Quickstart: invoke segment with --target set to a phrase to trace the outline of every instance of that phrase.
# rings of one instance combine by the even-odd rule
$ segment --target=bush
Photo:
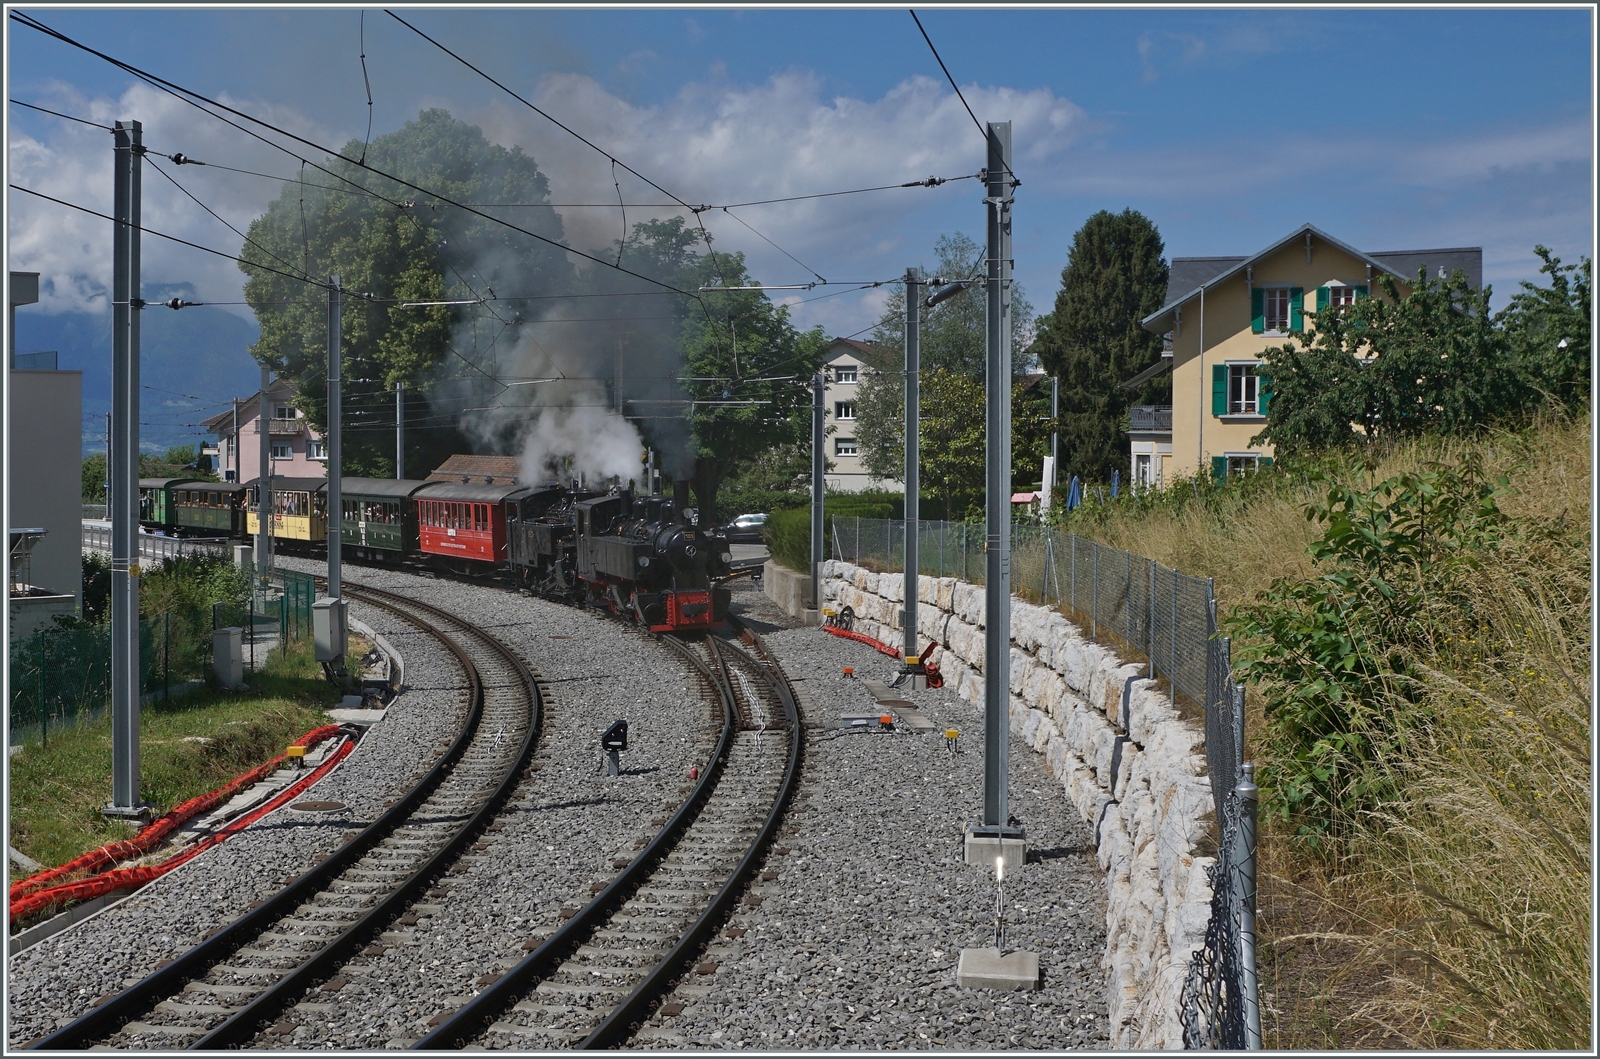
[[[764,531],[773,559],[786,567],[803,572],[810,569],[811,543],[811,510],[809,505],[773,512]],[[824,502],[824,558],[832,558],[832,521],[833,517],[888,518],[904,518],[904,496],[883,492],[826,495]]]

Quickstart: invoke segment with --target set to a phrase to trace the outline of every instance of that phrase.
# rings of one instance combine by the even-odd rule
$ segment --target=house
[[[835,338],[822,361],[825,378],[825,430],[826,458],[834,467],[825,476],[826,488],[842,492],[858,492],[881,489],[900,491],[904,488],[900,483],[875,477],[868,472],[861,459],[856,431],[857,396],[864,373],[878,370],[874,361],[880,358],[875,344],[846,338]]]
[[[272,475],[295,478],[327,478],[326,448],[322,435],[312,428],[294,404],[294,391],[290,380],[279,378],[270,383],[267,392],[270,411],[268,425],[269,456]],[[204,421],[205,428],[216,437],[216,470],[224,481],[247,482],[258,478],[261,433],[258,421],[261,391],[249,397],[235,400],[234,407]]]
[[[1121,385],[1130,388],[1169,369],[1173,373],[1172,406],[1132,408],[1129,429],[1134,487],[1163,484],[1205,468],[1219,480],[1271,462],[1273,447],[1250,442],[1264,427],[1271,400],[1271,379],[1256,374],[1265,350],[1305,334],[1314,311],[1378,294],[1374,276],[1391,275],[1403,297],[1422,269],[1442,279],[1461,269],[1473,287],[1482,286],[1482,251],[1479,246],[1365,253],[1307,223],[1251,256],[1175,258],[1171,261],[1166,305],[1140,322],[1146,330],[1167,337],[1169,346],[1158,363]]]
[[[55,352],[19,353],[15,348],[15,308],[38,301],[38,273],[11,272],[9,286],[8,404],[5,421],[9,437],[9,463],[5,477],[9,515],[9,552],[8,607],[12,642],[25,638],[56,616],[77,614],[82,598],[81,537],[82,371],[58,370]]]

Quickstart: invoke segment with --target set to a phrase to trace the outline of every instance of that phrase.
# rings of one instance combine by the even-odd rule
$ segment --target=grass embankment
[[[1295,700],[1307,683],[1258,679],[1250,689],[1249,750],[1263,772],[1259,962],[1267,1046],[1293,1049],[1351,1047],[1586,1049],[1590,1042],[1591,659],[1590,420],[1586,417],[1475,440],[1422,440],[1388,451],[1367,474],[1345,470],[1318,484],[1295,474],[1271,474],[1209,494],[1183,483],[1180,498],[1115,506],[1074,519],[1071,529],[1189,572],[1216,577],[1220,616],[1259,606],[1277,578],[1325,591],[1337,563],[1307,552],[1329,527],[1306,521],[1306,507],[1326,501],[1331,483],[1363,491],[1394,476],[1482,459],[1488,482],[1506,475],[1486,543],[1441,559],[1437,541],[1421,541],[1432,565],[1393,564],[1388,575],[1411,606],[1380,652],[1358,639],[1345,649],[1363,666],[1379,655],[1362,693],[1313,703]],[[1310,627],[1302,620],[1329,599],[1389,602],[1357,565],[1356,581],[1311,605],[1304,595],[1280,629],[1288,640]],[[1291,776],[1330,801],[1291,811]],[[1307,720],[1347,730],[1307,750]],[[1307,766],[1313,759],[1347,769],[1346,782],[1321,779]],[[1235,661],[1266,645],[1252,642],[1235,627]]]
[[[339,692],[323,678],[309,639],[289,644],[286,652],[274,651],[260,671],[250,677],[251,691],[238,694],[207,688],[172,701],[147,704],[141,709],[141,789],[144,799],[155,804],[157,815],[190,798],[207,792],[282,752],[289,742],[327,720],[323,711],[336,702]],[[101,816],[100,809],[111,797],[111,727],[108,715],[96,721],[51,733],[47,749],[34,740],[9,762],[10,844],[45,867],[53,867],[109,842],[131,837],[137,828]],[[10,864],[11,880],[28,875]]]

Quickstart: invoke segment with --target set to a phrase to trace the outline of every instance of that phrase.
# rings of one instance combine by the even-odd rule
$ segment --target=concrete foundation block
[[[993,836],[975,835],[969,830],[965,837],[965,864],[984,867],[992,871],[998,857],[1003,855],[1008,871],[1014,871],[1024,865],[1027,848],[1026,836],[998,838]]]
[[[961,951],[957,971],[957,983],[960,988],[981,988],[1011,990],[1035,990],[1039,988],[1040,968],[1038,955],[1032,952],[1016,951],[1005,952],[991,948],[966,948]]]

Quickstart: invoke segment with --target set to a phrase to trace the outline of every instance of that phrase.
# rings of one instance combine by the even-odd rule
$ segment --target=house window
[[[325,460],[328,458],[326,448],[326,443],[322,441],[309,441],[307,447],[307,455],[308,459],[317,460]]]
[[[297,418],[297,412],[292,406],[282,405],[276,405],[274,413],[274,418],[278,420],[292,420]]]
[[[1338,307],[1354,305],[1357,295],[1357,288],[1353,286],[1329,286],[1328,291],[1329,304]]]
[[[855,438],[836,438],[835,443],[835,455],[854,457],[858,455],[857,442]]]
[[[835,402],[835,418],[841,420],[855,420],[855,410],[853,402]]]
[[[1229,364],[1228,369],[1228,414],[1260,415],[1258,409],[1259,385],[1260,380],[1256,373],[1256,364]]]
[[[1269,288],[1264,291],[1264,326],[1267,331],[1288,331],[1290,323],[1290,290],[1286,288]]]
[[[1259,459],[1258,455],[1232,456],[1227,456],[1227,476],[1231,478],[1241,477],[1257,470]]]
[[[856,366],[845,366],[841,365],[835,369],[835,382],[839,384],[855,384],[858,380],[858,370]]]
[[[288,460],[293,458],[292,445],[286,442],[272,442],[270,455],[272,459]]]

